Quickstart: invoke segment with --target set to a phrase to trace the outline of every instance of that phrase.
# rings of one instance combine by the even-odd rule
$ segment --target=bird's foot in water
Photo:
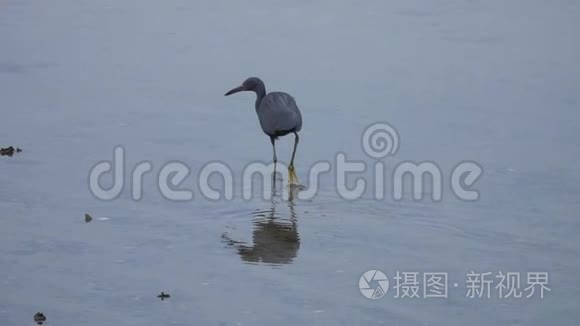
[[[288,184],[290,188],[294,188],[300,190],[304,189],[305,187],[301,185],[295,172],[294,166],[290,166],[288,169],[288,176],[289,180]]]

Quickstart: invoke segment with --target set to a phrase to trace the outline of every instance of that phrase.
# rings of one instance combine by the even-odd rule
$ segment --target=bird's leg
[[[273,149],[273,159],[274,167],[272,176],[273,184],[274,189],[275,187],[276,175],[276,171],[277,159],[275,147],[275,139],[274,137],[270,137]]]
[[[274,171],[275,171],[277,160],[276,152],[275,147],[275,139],[274,137],[270,137],[272,146],[273,146],[273,157],[274,167]]]
[[[294,146],[291,158],[290,164],[288,168],[289,178],[289,184],[292,185],[300,185],[298,178],[295,172],[295,169],[293,164],[296,152],[297,146],[299,141],[299,137],[297,133],[295,132],[294,131],[295,139]]]

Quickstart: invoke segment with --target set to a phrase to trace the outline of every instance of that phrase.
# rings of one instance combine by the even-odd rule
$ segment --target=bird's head
[[[257,93],[262,90],[264,90],[264,83],[259,78],[255,77],[251,77],[247,79],[241,85],[227,92],[225,95],[226,96],[242,91],[253,91]]]

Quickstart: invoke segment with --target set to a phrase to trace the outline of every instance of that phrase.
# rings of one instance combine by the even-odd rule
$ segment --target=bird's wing
[[[292,131],[300,131],[302,124],[302,117],[294,99],[291,95],[281,92],[273,92],[268,94],[263,98],[257,111],[262,129],[267,135],[274,135],[278,133],[282,133]]]

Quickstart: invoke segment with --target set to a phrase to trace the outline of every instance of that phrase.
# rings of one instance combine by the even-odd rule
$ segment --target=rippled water
[[[24,152],[0,159],[0,326],[32,324],[33,314],[42,310],[51,325],[288,325],[303,324],[516,325],[573,324],[579,320],[578,304],[580,176],[578,165],[580,48],[573,32],[579,28],[580,6],[573,1],[437,1],[370,1],[363,4],[351,1],[282,2],[168,1],[11,0],[0,3],[0,146],[20,146]],[[371,122],[387,121],[397,129],[401,139],[398,154],[383,161],[388,179],[397,163],[406,160],[436,162],[444,174],[443,201],[394,200],[388,187],[384,199],[374,201],[371,181],[362,199],[351,201],[340,199],[332,172],[321,177],[319,193],[312,200],[289,199],[280,191],[270,200],[241,198],[241,170],[252,161],[268,162],[272,156],[269,141],[259,129],[250,94],[224,98],[223,93],[251,75],[263,77],[269,90],[283,90],[295,95],[305,121],[296,163],[300,179],[307,184],[309,167],[320,161],[334,162],[337,152],[368,164],[365,180],[373,180],[372,168],[378,161],[365,155],[361,147],[361,133]],[[128,170],[140,161],[151,161],[154,170],[145,176],[143,199],[132,201],[128,175],[120,198],[105,202],[92,196],[87,183],[90,168],[100,161],[111,160],[116,144],[125,147]],[[548,272],[550,290],[543,297],[512,299],[467,298],[466,274],[472,272]],[[448,272],[448,298],[395,298],[395,272]],[[196,184],[199,171],[209,161],[221,161],[233,169],[236,182],[234,200],[205,200]],[[192,168],[183,186],[194,191],[194,199],[186,202],[167,201],[159,192],[155,179],[164,163],[179,160]],[[476,202],[460,202],[451,191],[448,178],[454,166],[465,159],[481,164],[485,173],[475,186],[482,197]],[[387,274],[392,286],[381,300],[367,300],[358,289],[360,276],[373,268]],[[277,146],[279,160],[289,160],[293,137],[284,137]],[[172,296],[162,302],[156,296],[163,290]],[[84,221],[85,212],[94,218],[89,224]]]

